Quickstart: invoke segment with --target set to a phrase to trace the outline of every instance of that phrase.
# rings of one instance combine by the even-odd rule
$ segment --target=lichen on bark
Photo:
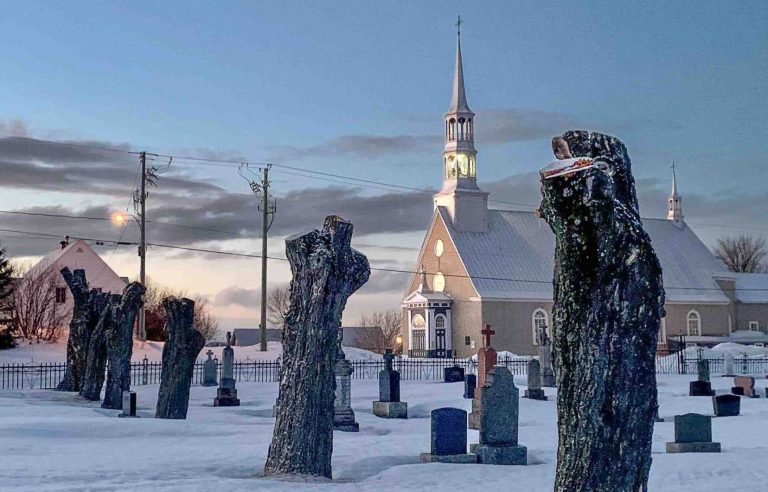
[[[570,131],[552,140],[557,159],[584,157],[593,159],[593,167],[560,176],[542,179],[541,214],[553,230],[556,240],[554,281],[553,352],[557,368],[559,441],[555,491],[587,491],[634,492],[646,489],[651,462],[651,445],[657,397],[655,375],[655,354],[658,331],[663,314],[664,292],[660,265],[640,218],[629,156],[623,143],[616,138],[592,132]]]
[[[283,362],[281,368],[275,427],[264,471],[266,475],[304,475],[331,478],[335,384],[334,369],[339,348],[338,333],[342,314],[348,298],[368,280],[370,272],[367,258],[350,247],[353,225],[337,216],[328,216],[321,231],[316,230],[286,239],[286,251],[293,275],[290,292],[290,306],[283,333]]]

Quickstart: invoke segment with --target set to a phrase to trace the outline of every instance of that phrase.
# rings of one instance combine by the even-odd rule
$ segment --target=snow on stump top
[[[305,475],[332,478],[331,459],[333,444],[334,404],[335,393],[334,368],[340,348],[338,334],[342,313],[349,297],[367,282],[370,272],[367,257],[350,247],[354,225],[337,216],[327,216],[322,229],[286,238],[286,253],[292,272],[289,309],[283,335],[283,363],[280,370],[280,380],[275,427],[264,471],[265,475]]]
[[[570,131],[552,140],[553,151],[559,161],[570,159],[561,167],[550,165],[541,176],[542,196],[541,215],[549,224],[556,238],[554,279],[553,350],[557,370],[559,443],[555,490],[636,491],[646,488],[651,462],[651,447],[654,417],[657,400],[654,361],[657,335],[663,313],[664,294],[660,264],[641,223],[629,156],[623,143],[614,137],[586,131]]]

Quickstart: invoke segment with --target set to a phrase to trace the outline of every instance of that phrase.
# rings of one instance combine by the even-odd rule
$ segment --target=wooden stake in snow
[[[309,475],[331,478],[331,459],[333,444],[334,392],[335,388],[334,369],[339,348],[337,332],[348,297],[368,281],[370,270],[367,258],[350,247],[353,225],[337,216],[328,216],[321,231],[316,230],[286,239],[286,252],[293,274],[290,296],[290,307],[283,334],[283,363],[281,369],[276,421],[265,469],[266,475]]]
[[[542,214],[556,236],[554,284],[553,345],[557,371],[559,444],[555,491],[588,490],[592,491],[635,492],[646,489],[651,462],[651,446],[657,397],[654,358],[664,299],[661,267],[640,219],[630,161],[624,144],[615,138],[591,132],[572,131],[552,140],[557,159],[589,158],[591,166],[572,166],[556,176],[542,176]]]

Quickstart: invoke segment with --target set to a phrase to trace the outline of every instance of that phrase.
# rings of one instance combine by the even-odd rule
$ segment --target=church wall
[[[457,251],[453,244],[445,225],[438,213],[433,216],[434,222],[425,240],[425,249],[414,267],[417,272],[423,264],[428,273],[427,280],[430,289],[434,287],[434,274],[439,271],[445,275],[445,293],[451,296],[453,300],[452,309],[452,336],[451,340],[453,350],[468,348],[464,343],[464,331],[475,327],[478,334],[481,328],[480,307],[474,308],[474,303],[467,299],[478,296],[471,281],[468,277]],[[404,352],[408,351],[408,310],[404,308],[402,332],[403,336]],[[411,293],[419,287],[420,275],[414,275],[406,292]],[[435,253],[434,245],[438,239],[443,241],[444,249],[442,254],[439,258]]]
[[[552,322],[552,302],[535,302],[483,301],[483,324],[489,324],[496,332],[492,345],[498,350],[505,350],[520,355],[536,355],[538,348],[534,345],[533,328],[533,313],[540,308],[546,310],[548,325],[551,330]]]
[[[724,304],[717,305],[709,304],[665,303],[666,317],[665,316],[666,333],[668,338],[682,334],[687,336],[687,321],[688,313],[692,310],[696,310],[699,314],[701,318],[701,335],[708,336],[729,336],[729,316],[731,310],[730,305]]]
[[[768,304],[764,303],[738,303],[736,306],[737,313],[736,322],[734,326],[734,330],[749,330],[749,321],[758,321],[759,325],[759,332],[768,333]]]

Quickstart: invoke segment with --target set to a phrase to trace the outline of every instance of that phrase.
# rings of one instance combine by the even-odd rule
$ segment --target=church
[[[478,165],[474,131],[475,115],[469,107],[465,91],[460,35],[457,45],[451,104],[444,118],[443,187],[434,197],[434,212],[416,262],[419,272],[410,280],[403,302],[403,353],[413,357],[470,357],[482,344],[481,330],[488,323],[496,333],[493,342],[494,348],[523,355],[536,353],[540,333],[550,333],[553,302],[552,287],[555,241],[549,226],[533,212],[499,210],[488,208],[488,195],[477,184]],[[659,349],[672,348],[678,344],[709,346],[728,341],[756,345],[768,345],[768,274],[743,274],[730,272],[685,223],[681,199],[674,174],[666,219],[642,219],[661,263],[666,294],[666,315],[660,328]]]

